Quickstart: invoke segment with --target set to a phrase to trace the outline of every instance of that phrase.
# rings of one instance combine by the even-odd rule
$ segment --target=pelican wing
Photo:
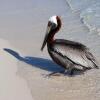
[[[88,48],[85,48],[87,47],[79,43],[71,41],[63,40],[56,40],[53,46],[54,51],[56,52],[62,56],[66,58],[67,61],[68,59],[77,65],[83,66],[89,68],[87,67],[91,68],[89,67],[93,68],[94,66],[95,65],[96,65],[94,56],[90,53]]]

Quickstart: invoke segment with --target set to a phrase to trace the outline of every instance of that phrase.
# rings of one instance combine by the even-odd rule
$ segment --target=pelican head
[[[53,40],[53,38],[56,32],[58,32],[58,30],[59,30],[61,26],[61,22],[60,17],[55,15],[55,16],[50,17],[48,23],[45,37],[42,45],[41,50],[42,51],[46,44],[48,40]]]

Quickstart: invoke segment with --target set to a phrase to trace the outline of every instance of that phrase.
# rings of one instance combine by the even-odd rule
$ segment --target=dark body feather
[[[55,62],[60,65],[64,68],[67,69],[71,68],[75,68],[75,67],[79,69],[85,68],[87,69],[96,67],[94,68],[98,68],[97,64],[96,63],[95,57],[90,53],[88,48],[84,45],[80,43],[72,41],[60,39],[57,39],[55,40],[51,43],[49,43],[51,44],[47,43],[48,51],[50,55]]]

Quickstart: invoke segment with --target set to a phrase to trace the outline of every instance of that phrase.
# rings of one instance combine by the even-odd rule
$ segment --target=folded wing
[[[67,41],[61,41],[63,42],[59,41],[56,40],[53,46],[55,52],[56,52],[67,59],[68,61],[68,59],[77,65],[86,67],[89,68],[87,67],[91,68],[89,67],[94,68],[94,67],[98,68],[98,66],[96,62],[95,57],[90,53],[88,48],[87,48],[83,45],[79,43],[75,42],[77,43],[73,43],[71,40],[71,42]]]

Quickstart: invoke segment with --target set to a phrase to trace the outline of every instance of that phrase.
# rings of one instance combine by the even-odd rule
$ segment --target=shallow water
[[[100,36],[98,35],[98,31],[92,30],[94,31],[90,31],[95,24],[96,29],[99,28],[100,23],[97,20],[99,20],[98,16],[95,16],[100,14],[98,8],[92,8],[94,4],[99,2],[99,0],[81,0],[81,2],[78,1],[80,0],[24,0],[14,0],[16,1],[10,0],[8,4],[2,1],[0,4],[1,4],[0,9],[1,12],[0,17],[0,38],[2,38],[6,40],[8,40],[11,45],[11,49],[10,47],[4,47],[14,51],[16,55],[10,53],[12,58],[12,56],[14,56],[16,60],[17,67],[17,72],[16,76],[18,76],[27,81],[28,86],[32,96],[35,100],[67,100],[65,99],[72,100],[99,100],[100,96],[100,70],[93,69],[81,75],[76,75],[75,77],[63,76],[64,75],[57,77],[57,76],[49,78],[43,76],[51,72],[59,69],[58,66],[53,63],[50,58],[46,49],[46,47],[42,53],[40,50],[45,33],[46,29],[46,27],[49,17],[53,15],[60,15],[62,19],[62,23],[63,23],[61,31],[56,35],[56,38],[63,38],[77,41],[83,43],[89,47],[96,57],[97,57],[98,61],[100,60]],[[89,13],[91,12],[87,9],[93,9],[93,13]],[[93,25],[91,27],[87,27],[91,25],[89,24]],[[56,65],[58,69],[55,68]],[[51,68],[49,67],[52,66]],[[95,20],[96,17],[96,21]]]
[[[69,5],[71,6],[69,7],[73,10],[71,11],[77,12],[77,10],[80,14],[81,22],[82,20],[83,24],[85,24],[88,29],[89,29],[90,33],[92,33],[97,34],[95,33],[100,34],[100,1],[98,0],[80,0],[80,3],[79,1],[78,3],[79,0],[67,0]]]
[[[92,33],[96,34],[96,33],[100,35],[100,1],[98,5],[98,3],[91,6],[88,6],[90,7],[82,11],[82,13],[80,15],[81,19],[82,19],[84,24],[87,26],[90,31],[90,33]]]

